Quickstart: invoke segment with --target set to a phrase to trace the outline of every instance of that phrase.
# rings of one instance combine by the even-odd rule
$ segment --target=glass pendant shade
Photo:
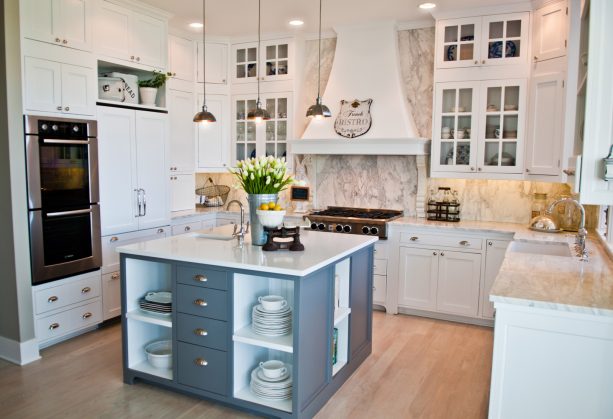
[[[193,119],[193,122],[206,124],[207,123],[211,123],[216,122],[216,118],[215,117],[212,113],[208,111],[206,106],[203,106],[201,111],[196,114]]]
[[[327,106],[323,104],[320,97],[318,97],[315,104],[309,107],[305,115],[310,118],[320,119],[323,118],[331,117],[331,112]]]

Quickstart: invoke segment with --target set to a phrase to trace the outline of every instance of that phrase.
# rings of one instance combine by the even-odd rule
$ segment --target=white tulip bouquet
[[[241,187],[249,194],[277,194],[285,189],[295,181],[291,175],[286,176],[287,168],[287,164],[284,158],[279,159],[272,156],[262,156],[258,158],[254,158],[238,161],[236,167],[229,169],[237,178]]]

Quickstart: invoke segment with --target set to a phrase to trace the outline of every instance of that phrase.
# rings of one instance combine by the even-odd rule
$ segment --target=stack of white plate
[[[292,380],[290,368],[286,373],[277,378],[269,378],[265,376],[260,365],[252,371],[251,376],[250,388],[253,394],[261,398],[269,400],[278,400],[276,401],[291,399],[292,395]]]
[[[290,307],[286,306],[278,310],[270,310],[264,309],[262,305],[258,304],[252,309],[252,330],[256,333],[265,336],[273,337],[286,335],[292,332],[292,312]]]
[[[172,316],[172,293],[165,291],[159,291],[155,292],[153,291],[147,293],[144,297],[139,300],[139,306],[141,310],[150,314],[154,314],[166,316]]]

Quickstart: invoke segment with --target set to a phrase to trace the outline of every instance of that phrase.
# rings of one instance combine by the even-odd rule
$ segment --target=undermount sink
[[[235,238],[231,235],[216,233],[206,233],[194,232],[196,233],[192,233],[192,237],[205,239],[214,240],[229,241]]]
[[[524,253],[541,255],[558,256],[571,257],[572,255],[569,245],[565,243],[534,243],[517,241],[513,241],[510,245],[510,251],[520,253]]]

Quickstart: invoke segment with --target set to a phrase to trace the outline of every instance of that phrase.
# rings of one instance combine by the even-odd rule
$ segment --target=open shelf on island
[[[234,333],[233,338],[234,342],[240,342],[265,348],[278,350],[284,352],[293,353],[293,334],[289,334],[284,336],[274,337],[270,337],[257,334],[252,330],[251,325],[248,325],[239,330]]]
[[[342,307],[338,307],[335,309],[334,316],[334,324],[335,326],[343,320],[351,313],[351,309],[349,308]]]
[[[348,357],[349,316],[351,312],[349,291],[350,287],[350,259],[345,259],[336,264],[335,269],[335,290],[334,303],[335,307],[334,312],[334,328],[337,332],[336,351],[336,363],[332,365],[332,376],[336,375],[347,363]]]
[[[291,413],[292,409],[292,399],[284,400],[269,400],[258,397],[251,392],[249,387],[244,387],[235,393],[235,398],[265,406],[275,409]]]
[[[171,369],[161,369],[153,367],[147,360],[144,361],[139,363],[135,365],[130,367],[130,369],[145,373],[162,378],[169,380],[173,379],[172,367]]]
[[[126,318],[136,320],[143,322],[162,326],[170,328],[172,327],[171,317],[161,316],[162,315],[149,314],[137,309],[126,313]]]

